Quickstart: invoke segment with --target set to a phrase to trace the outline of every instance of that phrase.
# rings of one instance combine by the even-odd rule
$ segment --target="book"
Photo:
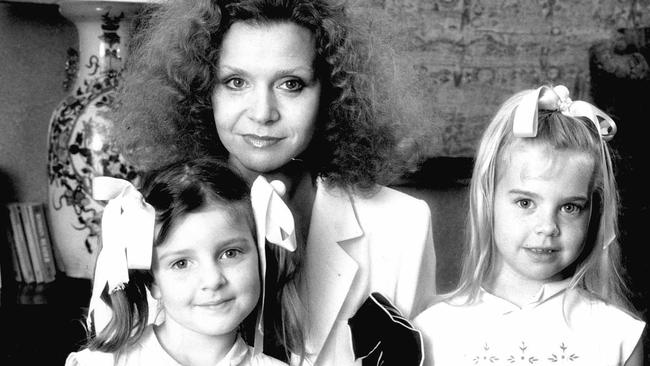
[[[15,202],[7,205],[9,212],[12,235],[20,267],[21,274],[24,282],[29,283],[35,282],[36,278],[32,267],[31,260],[25,237],[24,231],[20,217],[18,206]]]
[[[65,268],[62,254],[56,242],[55,237],[50,230],[52,228],[50,218],[50,211],[48,211],[48,206],[42,203],[43,218],[45,223],[44,226],[48,235],[49,240],[51,245],[54,257],[54,261],[57,269],[59,273],[65,273]]]
[[[14,238],[13,237],[13,231],[10,226],[6,231],[7,243],[9,247],[11,255],[11,261],[13,269],[14,278],[16,282],[23,282],[23,278],[21,273],[20,262],[18,258],[18,255]]]
[[[45,282],[50,282],[56,280],[57,269],[52,245],[46,220],[44,206],[40,203],[36,203],[29,206],[28,209],[31,213],[31,218],[33,219],[33,223],[36,230],[36,234],[41,252],[41,257],[43,262]]]
[[[40,252],[40,248],[35,233],[35,229],[33,225],[33,221],[31,217],[31,213],[28,209],[29,206],[24,203],[16,203],[21,220],[32,265],[36,282],[41,283],[45,282],[45,276],[43,270],[43,261]]]

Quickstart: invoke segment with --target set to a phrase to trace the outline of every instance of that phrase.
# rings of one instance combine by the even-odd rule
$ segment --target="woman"
[[[167,2],[151,11],[144,19],[135,41],[117,112],[117,139],[129,159],[141,169],[152,169],[167,159],[212,153],[222,156],[251,183],[258,175],[285,183],[283,198],[294,215],[298,248],[293,254],[274,250],[279,289],[267,289],[270,299],[265,303],[266,351],[283,359],[283,348],[316,364],[353,365],[356,357],[348,322],[372,292],[379,292],[396,305],[405,317],[412,317],[425,307],[435,291],[435,258],[429,209],[425,202],[380,185],[394,173],[395,140],[391,130],[379,118],[394,118],[394,113],[372,83],[371,47],[354,37],[344,6],[321,0],[251,0],[235,1],[196,0]]]

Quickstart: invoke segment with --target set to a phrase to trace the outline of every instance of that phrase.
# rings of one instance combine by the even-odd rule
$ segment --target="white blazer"
[[[427,307],[435,291],[435,253],[432,235],[430,210],[426,202],[384,186],[372,197],[363,197],[341,189],[328,187],[319,179],[313,208],[302,277],[299,284],[299,294],[308,312],[306,342],[307,364],[344,366],[355,364],[348,322],[371,292],[379,292],[393,302],[406,318],[412,318]]]

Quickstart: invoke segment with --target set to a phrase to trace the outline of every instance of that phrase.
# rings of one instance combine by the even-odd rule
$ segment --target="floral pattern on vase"
[[[59,255],[59,269],[71,277],[92,278],[96,257],[101,246],[101,216],[105,203],[92,198],[92,179],[97,176],[110,176],[131,180],[135,179],[137,172],[128,165],[107,139],[112,123],[106,115],[114,99],[115,88],[119,85],[125,56],[125,45],[128,35],[130,18],[142,4],[135,2],[111,1],[64,1],[59,4],[62,15],[75,23],[79,34],[79,58],[77,75],[72,91],[53,112],[48,133],[48,206],[54,244]]]

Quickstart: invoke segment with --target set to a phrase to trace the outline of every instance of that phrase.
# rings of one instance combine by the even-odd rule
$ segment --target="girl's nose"
[[[216,289],[221,287],[228,282],[224,272],[222,268],[217,264],[206,266],[205,267],[202,272],[202,283],[204,289]]]
[[[258,123],[265,124],[275,122],[281,117],[278,109],[276,97],[272,90],[268,88],[259,88],[256,92],[252,93],[252,99],[250,104],[249,113],[250,119]]]
[[[552,214],[540,214],[539,219],[535,228],[535,233],[541,235],[550,236],[554,237],[559,235],[560,233],[559,227],[558,227],[555,216]]]

